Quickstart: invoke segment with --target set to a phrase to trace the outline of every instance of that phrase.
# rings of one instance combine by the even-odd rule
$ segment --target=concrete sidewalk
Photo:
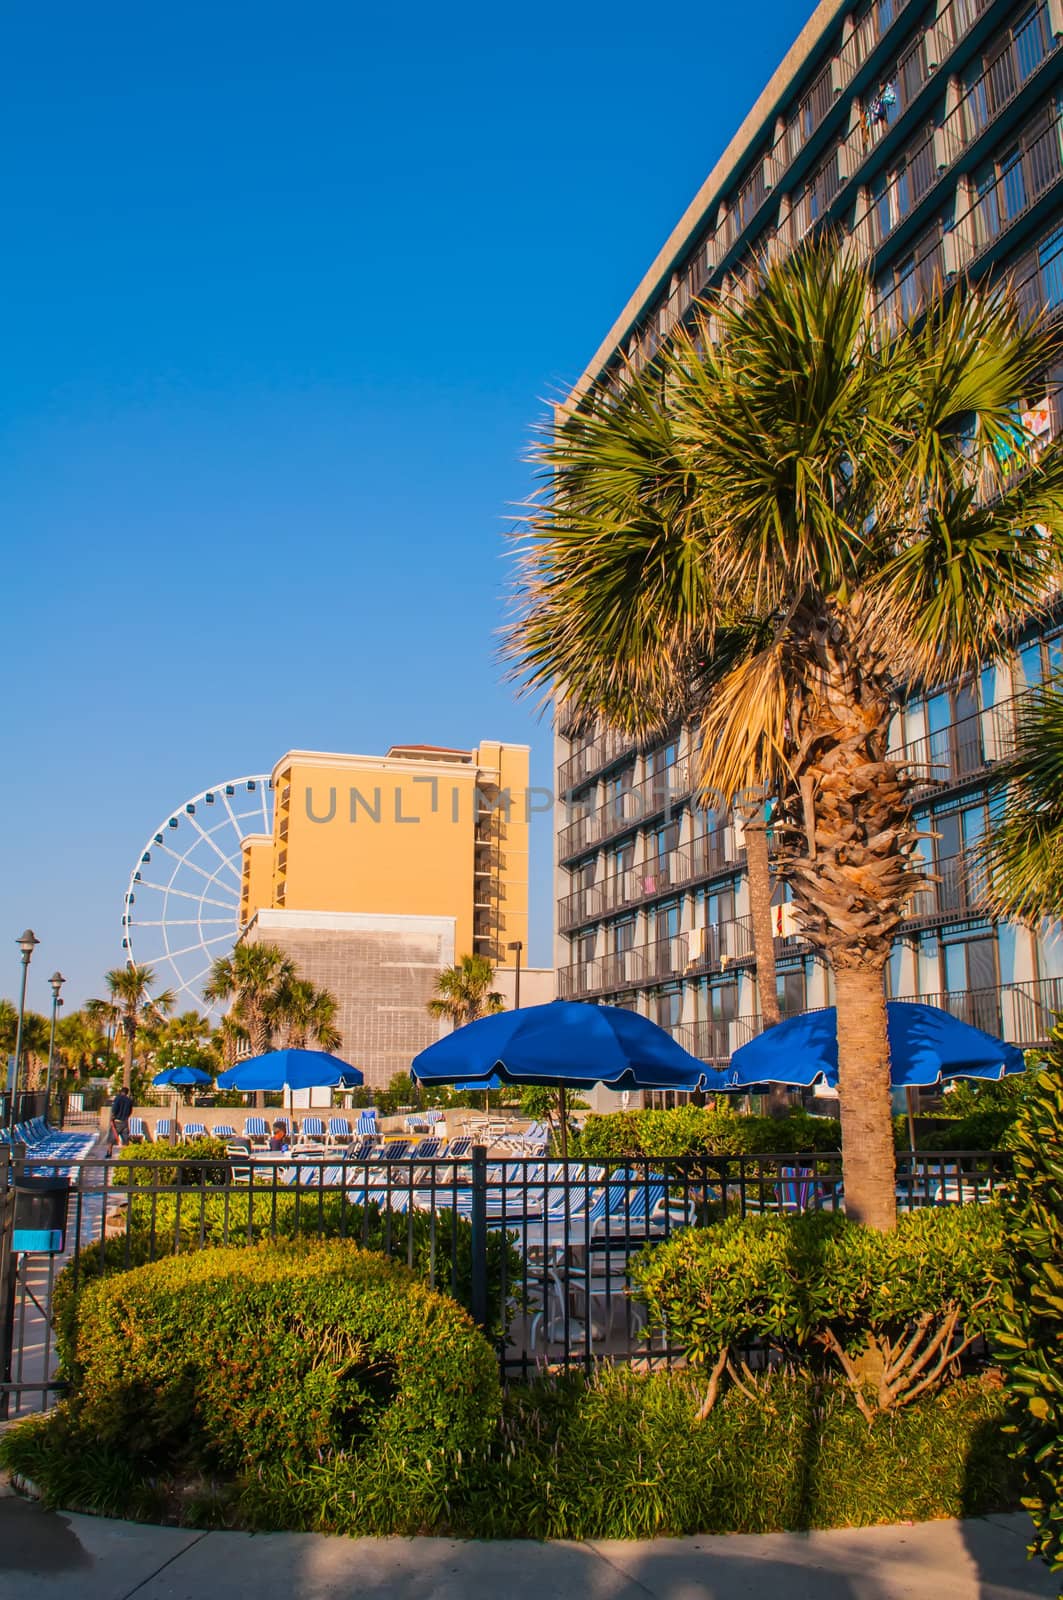
[[[220,1600],[246,1595],[258,1600],[335,1600],[355,1596],[373,1600],[570,1600],[833,1600],[1055,1600],[1060,1584],[1043,1566],[1025,1560],[1028,1526],[1022,1517],[998,1516],[975,1520],[816,1533],[692,1538],[628,1543],[463,1543],[441,1539],[349,1539],[310,1534],[197,1533],[45,1511],[10,1494],[0,1500],[0,1600],[134,1600]]]

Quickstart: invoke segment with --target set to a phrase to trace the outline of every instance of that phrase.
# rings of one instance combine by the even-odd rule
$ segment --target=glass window
[[[999,165],[1004,198],[1004,210],[1009,219],[1015,218],[1026,206],[1026,187],[1021,148],[1014,147],[1000,158]]]
[[[634,918],[628,918],[615,923],[612,930],[613,949],[617,954],[634,948],[636,923]]]
[[[612,872],[618,875],[633,868],[635,847],[632,840],[615,849],[612,854]]]
[[[800,1013],[806,1009],[805,978],[804,970],[799,970],[777,974],[776,981],[777,998],[781,1015],[787,1017]]]
[[[1034,72],[1046,55],[1048,46],[1045,31],[1044,7],[1036,6],[1029,8],[1011,27],[1019,76],[1023,82]]]
[[[1020,649],[1019,654],[1020,675],[1025,686],[1031,688],[1040,686],[1043,680],[1043,661],[1040,641],[1035,641]]]
[[[667,1029],[671,1029],[677,1026],[681,1020],[682,1008],[682,992],[678,989],[669,989],[657,995],[655,1003],[656,1020],[659,1025]]]
[[[672,901],[657,907],[654,913],[654,937],[658,940],[673,938],[679,934],[680,918],[680,907],[678,901]]]
[[[718,1022],[731,1022],[737,1017],[738,986],[735,982],[711,985],[708,997],[709,1014],[712,1020]]]

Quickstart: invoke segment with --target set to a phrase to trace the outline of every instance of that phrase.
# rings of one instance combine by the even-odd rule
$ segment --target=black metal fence
[[[841,1207],[841,1157],[831,1154],[758,1155],[599,1163],[496,1159],[477,1146],[462,1159],[353,1161],[340,1154],[271,1157],[257,1153],[211,1161],[182,1160],[179,1148],[165,1158],[60,1162],[0,1155],[0,1228],[0,1409],[5,1414],[35,1409],[60,1389],[56,1353],[57,1281],[78,1289],[92,1280],[175,1253],[265,1240],[348,1238],[387,1253],[463,1303],[496,1344],[504,1376],[527,1376],[540,1367],[590,1366],[602,1359],[669,1364],[680,1354],[649,1329],[631,1289],[631,1263],[639,1251],[684,1227],[702,1226],[727,1216]],[[1009,1157],[983,1151],[899,1156],[896,1187],[900,1209],[986,1201],[1009,1175]]]

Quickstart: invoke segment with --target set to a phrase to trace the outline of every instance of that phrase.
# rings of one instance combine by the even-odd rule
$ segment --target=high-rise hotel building
[[[883,319],[912,315],[935,279],[1008,277],[1027,308],[1063,309],[1063,0],[907,0],[867,0],[859,7],[823,0],[662,249],[578,384],[572,401],[647,363],[700,294],[723,291],[738,299],[755,291],[756,267],[792,249],[810,231],[827,223],[851,238],[871,264]],[[719,1063],[760,1028],[741,826],[733,815],[701,810],[691,794],[690,731],[682,726],[654,749],[637,749],[609,732],[582,734],[560,708],[555,728],[558,788],[556,957],[559,993],[634,1007],[664,1024],[700,1058]],[[911,698],[896,718],[892,745],[919,773],[918,812],[929,831],[923,854],[939,881],[919,893],[894,949],[887,979],[893,996],[923,997],[1023,1046],[1043,1042],[1054,1011],[1063,1007],[1063,936],[1051,925],[1034,932],[989,918],[970,853],[988,827],[987,776],[1008,747],[1020,697],[1063,662],[1063,614],[1040,630],[1017,637],[1007,659]],[[792,931],[778,883],[777,990],[783,1014],[830,1002],[828,974]],[[1063,428],[1059,374],[1048,372],[1023,421],[1041,439]]]

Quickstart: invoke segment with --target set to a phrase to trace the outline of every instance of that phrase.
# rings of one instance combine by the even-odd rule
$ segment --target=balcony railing
[[[988,709],[957,720],[937,730],[889,751],[888,760],[906,766],[919,783],[913,795],[925,790],[963,783],[1010,756],[1014,749],[1016,713],[1023,697],[1017,696]]]
[[[670,1031],[674,1038],[692,1055],[705,1062],[718,1066],[726,1065],[735,1050],[747,1043],[761,1031],[760,1017],[755,1016],[743,1016],[730,1019],[713,1019],[675,1025]]]
[[[688,970],[692,972],[719,970],[755,959],[752,918],[745,916],[690,931],[686,937],[688,941]]]
[[[632,740],[612,729],[601,732],[589,739],[572,753],[558,768],[558,789],[561,794],[565,794],[600,771],[605,766],[633,750]]]
[[[985,909],[986,874],[984,865],[971,855],[959,854],[941,860],[935,865],[928,864],[925,870],[938,880],[921,889],[913,896],[906,913],[906,921],[911,923],[983,914]]]
[[[563,932],[699,882],[734,871],[740,866],[744,853],[731,826],[711,831],[663,856],[657,857],[575,891],[559,902],[559,929]]]
[[[559,832],[559,855],[561,860],[569,859],[608,839],[633,830],[656,816],[669,813],[691,790],[690,764],[682,760],[665,771],[649,776],[641,783],[615,794],[601,808],[578,815]]]
[[[956,1018],[1022,1048],[1047,1046],[1057,1015],[1063,1011],[1063,979],[1052,978],[1010,984],[997,987],[961,990],[925,995],[896,997],[902,1000],[915,1001],[940,1007]]]

